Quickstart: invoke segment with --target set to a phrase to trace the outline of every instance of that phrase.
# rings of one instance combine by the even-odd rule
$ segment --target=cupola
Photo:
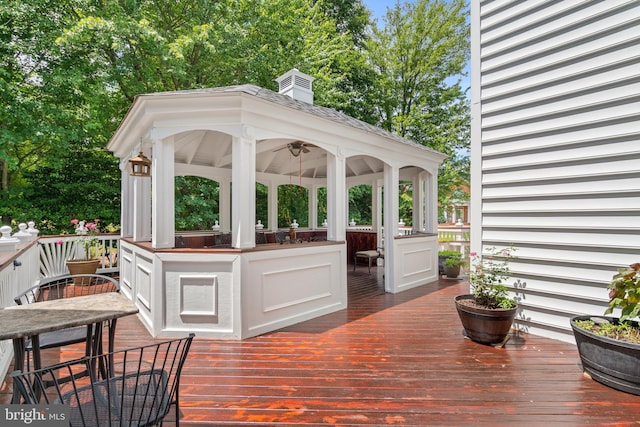
[[[312,84],[314,78],[301,72],[297,69],[294,68],[276,79],[279,85],[279,93],[292,97],[294,99],[308,103],[313,105],[314,99]]]

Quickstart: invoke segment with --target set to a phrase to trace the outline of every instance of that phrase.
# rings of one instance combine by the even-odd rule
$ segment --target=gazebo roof
[[[379,135],[392,140],[413,146],[436,153],[441,154],[437,151],[408,139],[399,136],[391,132],[352,117],[337,110],[297,100],[289,96],[285,95],[251,84],[246,84],[242,85],[187,90],[167,92],[162,92],[140,95],[136,97],[156,96],[179,95],[191,94],[195,95],[200,93],[205,94],[238,92],[242,92],[273,103],[282,106],[304,112],[345,125]]]
[[[372,137],[361,136],[356,139],[371,144],[371,153],[375,152],[376,144],[379,150],[392,150],[393,154],[403,151],[392,145],[401,144],[417,157],[426,157],[439,164],[447,156],[430,148],[375,126],[349,116],[334,109],[297,100],[289,96],[250,84],[242,85],[163,92],[137,95],[129,111],[106,148],[123,158],[128,150],[135,150],[137,142],[129,134],[139,134],[138,142],[146,125],[149,129],[166,119],[175,123],[192,120],[204,109],[202,99],[219,98],[229,99],[232,95],[249,96],[266,106],[264,114],[269,114],[269,110],[280,110],[274,117],[280,119],[291,119],[285,116],[295,116],[300,119],[291,121],[298,127],[304,127],[309,120],[327,120],[336,124],[336,129],[350,129],[372,135]],[[303,137],[293,138],[285,137],[291,130],[275,124],[274,131],[282,131],[282,135],[258,140],[258,156],[264,154],[257,162],[257,172],[272,174],[318,178],[326,177],[326,151],[314,150],[293,167],[290,154],[283,148],[288,143],[299,140],[312,144],[320,143]],[[224,169],[231,169],[231,137],[210,131],[202,130],[176,136],[176,164],[208,166]],[[383,172],[382,158],[390,156],[378,153],[370,157],[361,149],[360,154],[352,157],[347,166],[347,176],[357,176]],[[160,109],[142,107],[148,104],[160,105],[164,106]],[[229,105],[230,112],[245,106]],[[346,138],[334,144],[344,148],[350,148],[343,145]],[[213,118],[220,110],[215,108],[208,117]],[[291,109],[291,115],[282,113],[282,108]],[[346,132],[338,131],[341,138]],[[321,129],[328,130],[325,124]]]

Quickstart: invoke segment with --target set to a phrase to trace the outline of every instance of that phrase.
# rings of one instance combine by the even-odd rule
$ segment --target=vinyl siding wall
[[[568,318],[577,314],[603,314],[608,301],[606,287],[618,267],[640,261],[640,1],[481,1],[472,2],[472,251],[480,252],[488,246],[515,246],[517,259],[511,263],[513,289],[522,304],[517,326],[532,333],[573,342]]]

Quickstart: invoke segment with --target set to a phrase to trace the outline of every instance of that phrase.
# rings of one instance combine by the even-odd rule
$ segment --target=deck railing
[[[39,278],[38,265],[39,252],[38,245],[34,244],[20,251],[17,257],[12,261],[6,264],[0,271],[0,306],[5,307],[15,305],[13,298],[25,290],[34,285]],[[9,367],[13,361],[13,348],[11,340],[0,341],[0,375],[4,378]]]
[[[39,241],[40,253],[40,272],[42,277],[53,277],[68,274],[68,270],[66,266],[66,261],[75,258],[81,258],[84,251],[81,241],[82,237],[75,235],[63,235],[59,236],[40,237]],[[99,274],[119,272],[118,252],[119,242],[120,235],[96,235],[97,241],[90,249],[90,253],[96,258],[100,260],[97,272]]]

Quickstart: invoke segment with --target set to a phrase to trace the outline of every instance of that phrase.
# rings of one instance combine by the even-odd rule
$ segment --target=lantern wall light
[[[137,156],[132,158],[129,160],[131,168],[130,171],[130,175],[133,176],[149,177],[151,174],[151,160],[145,156],[141,151]]]

